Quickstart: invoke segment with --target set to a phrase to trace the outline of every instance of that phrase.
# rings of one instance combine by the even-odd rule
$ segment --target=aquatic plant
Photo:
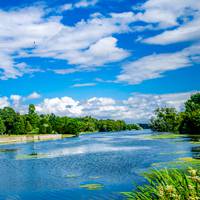
[[[17,149],[0,149],[0,153],[4,153],[15,152],[19,150]]]
[[[164,133],[160,134],[155,134],[148,136],[147,137],[147,138],[152,139],[174,139],[182,137],[185,137],[185,135],[176,134],[172,133]]]
[[[147,173],[144,175],[147,180],[150,183],[142,186],[138,186],[135,191],[129,192],[123,192],[122,194],[126,196],[128,200],[199,200],[200,198],[200,173],[198,169],[195,169],[190,167],[185,171],[186,170],[176,169],[170,169],[154,170],[150,173]]]
[[[103,188],[103,185],[98,183],[99,184],[83,184],[79,186],[82,188],[84,188],[88,190],[99,190]]]
[[[25,154],[17,155],[16,158],[18,160],[35,159],[45,158],[49,157],[45,154],[39,154],[34,152],[34,153],[29,154]]]

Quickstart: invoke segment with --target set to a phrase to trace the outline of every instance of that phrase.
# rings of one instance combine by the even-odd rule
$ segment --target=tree
[[[25,125],[25,121],[24,116],[23,116],[19,114],[17,114],[15,120],[13,127],[14,133],[15,134],[19,135],[20,134],[25,134],[26,132]]]
[[[175,108],[159,108],[155,110],[155,117],[153,117],[150,121],[150,127],[153,129],[151,130],[162,132],[177,132],[179,128],[180,121],[180,117],[178,113]]]
[[[185,106],[185,112],[190,112],[198,110],[200,110],[200,93],[195,93],[197,94],[193,94],[190,98],[190,99],[186,101]]]
[[[186,101],[185,106],[185,112],[182,113],[182,120],[179,129],[180,133],[191,134],[200,134],[200,93],[196,93],[191,96],[189,100]]]
[[[37,113],[36,112],[35,106],[32,104],[30,104],[29,107],[28,116],[27,114],[27,119],[30,123],[33,128],[34,129],[38,128],[40,119]]]
[[[32,132],[33,129],[29,121],[27,121],[25,127],[26,132],[27,134]]]
[[[2,119],[1,118],[0,116],[0,134],[4,134],[6,132],[6,128],[4,123]]]
[[[0,112],[0,116],[4,122],[4,124],[6,128],[6,134],[14,134],[14,124],[16,117],[16,113],[13,108],[9,107],[7,107],[3,108]]]

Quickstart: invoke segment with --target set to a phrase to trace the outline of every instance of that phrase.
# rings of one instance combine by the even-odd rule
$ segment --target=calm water
[[[85,135],[78,138],[68,138],[61,140],[30,143],[6,145],[1,145],[0,149],[12,149],[12,151],[6,152],[0,152],[0,200],[83,200],[123,199],[119,192],[128,191],[133,188],[133,181],[137,184],[144,183],[144,179],[140,176],[140,173],[150,168],[152,163],[169,161],[174,160],[179,157],[185,157],[192,156],[191,149],[192,145],[186,138],[154,140],[146,138],[152,132],[148,131],[114,132],[116,133],[100,133]],[[88,190],[79,186],[83,184],[103,184],[102,190]],[[38,153],[38,158],[27,157],[26,155]],[[167,152],[183,152],[180,154],[167,155]]]

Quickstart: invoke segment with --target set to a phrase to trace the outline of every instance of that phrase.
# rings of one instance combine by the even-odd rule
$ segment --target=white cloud
[[[199,51],[200,47],[199,43],[189,47],[182,50],[183,51],[172,53],[158,54],[154,54],[147,56],[143,57],[135,61],[129,63],[123,66],[122,65],[122,70],[121,74],[117,76],[117,82],[126,82],[129,84],[138,84],[146,80],[158,78],[163,76],[166,71],[176,70],[177,69],[191,66],[195,63],[199,63],[200,59],[200,55]]]
[[[67,11],[73,9],[73,4],[66,4],[62,5],[60,9],[62,11],[60,12]]]
[[[144,21],[148,23],[152,23],[156,26],[161,29],[165,29],[163,32],[157,35],[143,40],[143,42],[151,44],[159,44],[164,45],[179,42],[200,40],[200,2],[195,0],[176,0],[172,2],[171,0],[149,0],[139,8],[145,12],[141,13],[137,14],[138,20]],[[170,30],[166,29],[170,28]]]
[[[134,16],[131,12],[127,13],[113,14],[109,17],[106,18],[101,15],[94,15],[86,21],[82,20],[72,27],[65,26],[62,30],[48,41],[39,46],[33,52],[34,56],[45,57],[51,57],[59,59],[66,60],[70,64],[76,66],[72,69],[59,69],[53,71],[64,74],[65,73],[72,73],[78,71],[88,70],[92,70],[107,63],[119,61],[129,56],[129,52],[121,48],[117,47],[117,39],[111,36],[115,33],[121,33],[130,31],[129,24],[134,20]]]
[[[130,31],[129,24],[135,20],[134,14],[130,12],[114,14],[113,12],[110,16],[105,17],[100,14],[94,14],[86,20],[82,20],[72,26],[63,25],[61,21],[62,17],[60,16],[48,16],[48,9],[36,6],[34,7],[29,7],[4,11],[5,10],[0,10],[0,61],[0,79],[18,78],[27,73],[33,73],[42,70],[40,69],[33,69],[25,63],[19,63],[16,59],[27,57],[43,57],[66,60],[70,64],[75,66],[73,70],[70,69],[71,73],[73,72],[85,70],[92,70],[107,63],[119,61],[129,56],[129,52],[121,48],[117,47],[117,39],[112,36],[113,34],[126,32]],[[95,1],[82,1],[76,4],[77,7],[93,5],[97,2]],[[103,49],[103,45],[107,45],[107,48]],[[54,71],[59,73],[60,68]]]
[[[79,8],[85,8],[91,6],[95,6],[93,5],[97,4],[98,0],[82,0],[74,4],[74,7]]]
[[[114,119],[123,119],[127,121],[138,122],[146,122],[153,116],[154,110],[158,107],[168,106],[169,107],[174,107],[179,110],[182,110],[184,102],[186,101],[193,92],[188,92],[184,93],[164,94],[163,95],[149,94],[133,93],[131,97],[126,100],[116,100],[111,98],[99,97],[94,97],[84,101],[77,101],[69,97],[46,99],[43,102],[36,106],[38,112],[43,113],[54,113],[58,115],[66,115],[74,117],[81,116],[92,116],[101,119],[105,119],[109,118]]]
[[[10,104],[8,98],[9,97],[0,97],[0,108],[4,108],[5,107],[10,106]]]
[[[0,79],[5,80],[11,78],[15,78],[23,76],[23,74],[28,73],[32,73],[38,71],[38,69],[32,69],[24,63],[19,63],[14,60],[17,58],[27,54],[25,50],[27,48],[35,48],[35,45],[38,45],[45,40],[47,40],[54,35],[63,27],[59,22],[59,18],[52,18],[46,19],[43,17],[45,14],[44,9],[37,7],[30,7],[28,8],[17,9],[7,10],[9,11],[0,10],[0,19],[1,17],[0,26]]]
[[[59,97],[51,98],[46,98],[36,105],[36,109],[38,113],[43,114],[49,114],[53,113],[57,115],[64,116],[74,117],[89,116],[95,117],[99,119],[122,119],[131,122],[146,122],[153,116],[155,108],[164,106],[171,107],[175,107],[178,111],[183,110],[183,106],[185,101],[189,98],[191,94],[196,92],[187,92],[183,93],[161,94],[162,95],[155,94],[151,94],[133,93],[128,99],[122,100],[116,100],[112,98],[104,97],[94,97],[86,100],[80,101],[74,99],[70,97],[66,96],[58,98]],[[18,112],[22,113],[26,113],[28,109],[28,106],[24,100],[26,98],[18,95],[11,95],[11,98],[4,97],[0,97],[0,108],[7,106],[11,106],[15,108]]]
[[[71,86],[73,87],[87,87],[96,86],[96,83],[79,83],[81,84],[75,84]]]
[[[61,57],[64,56],[68,57],[69,64],[78,65],[80,66],[76,69],[78,70],[80,71],[85,70],[91,70],[96,68],[94,67],[102,66],[107,63],[119,61],[127,57],[128,57],[129,53],[126,51],[122,49],[117,47],[117,39],[113,37],[107,37],[99,40],[95,43],[90,45],[87,50],[83,50],[75,51],[72,53],[65,53],[64,55],[60,55]],[[61,73],[61,71],[64,75],[64,72],[68,73],[76,71],[77,70],[72,68],[70,72],[68,68],[67,70],[55,70],[55,72]]]
[[[83,106],[79,105],[79,101],[76,101],[70,97],[63,97],[59,98],[55,97],[57,98],[45,99],[40,105],[39,103],[36,107],[36,110],[41,113],[53,113],[57,115],[64,115],[71,116],[75,117],[81,115],[82,111],[82,107]]]
[[[41,95],[39,93],[35,92],[32,93],[25,98],[28,99],[37,99],[41,97]]]
[[[62,11],[60,12],[71,10],[78,8],[87,8],[93,6],[95,6],[98,2],[98,0],[83,0],[79,1],[73,4],[72,3],[68,3],[61,6],[60,10]]]
[[[149,56],[144,57],[138,60],[131,62],[128,64],[124,65],[121,74],[117,76],[117,81],[120,82],[126,82],[130,84],[137,84],[142,82],[145,80],[153,79],[155,78],[162,77],[164,72],[171,70],[174,70],[179,68],[186,67],[191,65],[189,58],[183,53],[174,53],[170,54],[153,54]]]
[[[165,31],[162,33],[153,37],[149,38],[143,40],[143,42],[151,44],[159,44],[164,45],[178,42],[189,41],[198,41],[200,38],[200,17],[180,27],[173,30]]]

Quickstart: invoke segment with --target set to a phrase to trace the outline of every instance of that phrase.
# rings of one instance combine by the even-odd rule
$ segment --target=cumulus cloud
[[[179,111],[183,110],[184,102],[195,92],[187,92],[183,93],[161,94],[162,95],[155,94],[151,94],[133,93],[128,99],[122,100],[116,100],[112,98],[104,97],[93,97],[82,101],[76,100],[71,97],[66,96],[62,97],[48,98],[43,99],[40,103],[36,104],[36,111],[41,114],[49,114],[53,113],[60,116],[78,117],[87,116],[91,116],[100,119],[121,119],[125,120],[129,122],[147,122],[154,114],[154,110],[158,107],[175,107]],[[26,113],[28,109],[28,106],[24,100],[23,101],[24,97],[17,95],[11,95],[10,98],[6,97],[0,97],[0,108],[7,106],[13,106],[18,112],[22,113]]]
[[[77,101],[76,101],[70,97],[63,97],[59,98],[55,97],[57,98],[45,99],[44,100],[44,101],[36,106],[36,110],[41,113],[53,113],[57,115],[65,115],[73,117],[80,116],[82,112],[82,106],[78,104],[81,102]]]
[[[169,107],[174,107],[179,111],[183,109],[184,102],[188,99],[193,92],[187,92],[185,93],[179,93],[159,95],[155,94],[149,94],[133,93],[128,99],[124,100],[116,100],[111,98],[99,97],[94,97],[84,101],[77,101],[69,97],[65,97],[48,99],[44,99],[43,102],[36,106],[37,111],[41,113],[54,113],[58,115],[67,115],[72,117],[83,116],[92,116],[101,119],[105,119],[109,118],[114,119],[123,119],[127,121],[140,122],[147,122],[153,115],[154,110],[158,107],[168,106]]]
[[[27,73],[34,73],[39,71],[42,69],[33,69],[25,63],[16,62],[17,58],[32,57],[43,57],[66,60],[70,65],[79,66],[79,70],[75,70],[73,71],[91,70],[97,66],[101,66],[107,63],[119,61],[129,56],[129,52],[121,48],[117,47],[117,39],[112,36],[113,34],[126,32],[130,31],[129,24],[135,20],[134,15],[132,12],[114,14],[105,17],[100,14],[92,15],[86,20],[82,20],[72,26],[67,26],[62,23],[62,16],[57,15],[57,16],[48,15],[48,9],[36,6],[9,10],[0,10],[0,28],[0,79],[18,78]],[[97,1],[88,1],[84,0],[75,4],[76,7],[84,7],[94,5]],[[105,44],[107,48],[102,49]]]
[[[41,95],[39,93],[35,92],[32,93],[25,98],[28,99],[37,99],[41,97]]]
[[[8,97],[0,97],[0,108],[4,108],[5,107],[10,106],[10,101],[9,103]]]
[[[95,15],[90,18],[86,21],[83,20],[79,22],[72,27],[65,26],[62,30],[48,41],[37,47],[33,52],[34,56],[45,57],[52,57],[58,59],[66,60],[69,64],[74,65],[74,69],[59,69],[53,71],[64,74],[65,73],[71,73],[84,70],[86,71],[95,69],[97,67],[102,66],[107,63],[119,61],[129,56],[129,52],[121,48],[117,47],[117,39],[111,36],[116,33],[121,33],[130,31],[129,25],[134,19],[134,14],[130,12],[122,14],[113,14],[109,17],[105,17],[101,15]]]

